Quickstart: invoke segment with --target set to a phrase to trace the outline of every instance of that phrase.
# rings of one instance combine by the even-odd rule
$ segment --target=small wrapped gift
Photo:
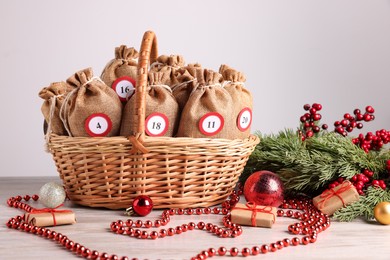
[[[332,189],[325,190],[322,194],[314,198],[313,199],[313,203],[315,207],[323,213],[328,215],[332,215],[335,211],[347,205],[359,200],[359,195],[356,189],[352,184],[352,183],[348,181],[344,181],[343,183],[337,186]]]
[[[246,204],[239,203],[238,202],[231,212],[231,221],[236,224],[258,227],[272,227],[275,221],[277,211],[275,207],[267,206],[260,206],[250,202]]]
[[[68,224],[72,224],[76,223],[76,220],[74,212],[70,210],[43,209],[34,209],[31,213],[26,213],[24,217],[26,222],[32,225],[41,227],[52,226],[63,225]]]

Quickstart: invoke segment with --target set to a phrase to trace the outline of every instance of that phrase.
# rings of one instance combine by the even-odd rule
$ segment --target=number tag
[[[247,108],[242,109],[239,114],[237,118],[237,126],[239,130],[243,132],[247,130],[251,126],[252,118],[252,112],[250,108],[246,107]]]
[[[91,115],[87,118],[87,119],[85,123],[85,129],[88,134],[93,137],[103,137],[105,136],[111,131],[112,127],[112,122],[110,118],[105,114],[101,113],[96,113]]]
[[[121,101],[125,101],[130,98],[134,94],[136,82],[133,78],[126,76],[124,76],[117,79],[113,82],[112,87],[114,89]]]
[[[219,113],[215,112],[211,112],[209,113],[208,113],[203,116],[202,117],[199,122],[199,126],[198,126],[201,133],[207,136],[211,136],[215,135],[220,132],[223,128],[224,124],[224,118]]]
[[[151,114],[146,118],[145,123],[146,128],[145,131],[148,136],[153,136],[155,137],[160,136],[164,136],[168,130],[169,126],[169,121],[166,115],[156,112]]]

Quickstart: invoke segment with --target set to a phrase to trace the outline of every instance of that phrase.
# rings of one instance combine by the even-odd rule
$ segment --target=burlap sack
[[[196,63],[197,64],[190,64],[177,70],[175,74],[178,82],[172,86],[172,92],[179,106],[179,111],[182,111],[189,97],[193,90],[197,87],[198,83],[198,77],[203,79],[203,70],[200,64]]]
[[[113,136],[118,135],[120,129],[120,125],[122,109],[122,104],[114,90],[109,87],[98,77],[93,77],[93,72],[91,67],[77,72],[65,81],[74,88],[67,96],[61,108],[60,114],[65,126],[68,131],[70,136]]]
[[[235,121],[234,126],[234,134],[236,138],[240,138],[242,139],[246,138],[250,135],[252,119],[253,99],[250,91],[246,89],[244,83],[246,80],[244,74],[226,65],[221,65],[219,71],[222,75],[224,80],[223,85],[227,92],[231,95],[233,103],[232,105],[233,109],[233,117]]]
[[[48,87],[44,87],[39,93],[39,97],[43,99],[44,101],[41,107],[42,112],[47,126],[46,133],[44,134],[48,134],[52,133],[60,135],[67,135],[67,132],[60,118],[60,109],[67,93],[74,89],[66,83],[67,82],[57,82],[51,83]]]
[[[218,73],[210,70],[203,70],[202,75],[198,75],[197,79],[198,83],[197,87],[192,92],[182,112],[177,135],[179,137],[196,137],[223,138],[230,139],[234,138],[234,135],[229,124],[230,120],[229,119],[232,115],[232,100],[229,94],[221,85],[222,76]]]
[[[185,63],[184,58],[180,55],[172,55],[168,56],[166,55],[162,55],[157,58],[157,61],[152,64],[151,65],[150,72],[161,72],[166,73],[170,76],[163,80],[166,82],[160,82],[165,85],[172,86],[178,83],[177,74],[176,76],[176,71],[185,65]]]
[[[134,48],[129,48],[125,45],[121,45],[120,47],[115,48],[115,58],[108,63],[101,74],[101,78],[107,86],[113,88],[119,97],[122,102],[126,102],[128,96],[131,96],[134,92],[134,88],[136,83],[138,58],[139,54]]]
[[[153,136],[167,136],[172,137],[176,133],[178,124],[179,116],[178,117],[179,109],[178,105],[172,94],[170,87],[162,83],[169,81],[169,73],[167,72],[150,72],[148,76],[149,80],[149,84],[146,90],[145,105],[146,103],[145,112],[145,129],[146,135]],[[133,135],[132,128],[135,123],[134,118],[136,108],[135,103],[135,95],[127,101],[123,112],[122,123],[120,134],[123,136]]]

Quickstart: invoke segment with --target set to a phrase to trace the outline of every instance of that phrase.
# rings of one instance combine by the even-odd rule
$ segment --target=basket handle
[[[135,99],[135,115],[133,115],[135,120],[132,131],[133,135],[128,138],[132,144],[132,149],[129,153],[135,153],[139,151],[143,153],[147,153],[148,151],[143,145],[145,138],[145,101],[146,91],[148,80],[148,66],[157,60],[158,54],[157,43],[157,39],[155,33],[151,31],[144,32],[144,34],[140,49],[140,53],[138,61],[137,70],[137,78],[134,97]]]

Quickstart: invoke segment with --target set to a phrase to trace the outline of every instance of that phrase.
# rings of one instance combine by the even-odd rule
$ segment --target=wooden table
[[[271,243],[284,238],[292,238],[293,236],[287,233],[287,226],[295,220],[287,218],[279,218],[272,228],[259,228],[243,227],[243,234],[236,238],[220,238],[210,233],[198,230],[188,231],[182,234],[155,240],[141,240],[112,233],[109,228],[110,223],[119,219],[127,219],[121,211],[80,207],[67,201],[64,208],[71,208],[76,214],[78,224],[54,227],[51,229],[66,235],[71,239],[91,249],[121,256],[125,255],[130,258],[147,259],[188,259],[211,247],[216,248],[221,246],[242,248]],[[274,253],[249,257],[249,259],[370,259],[390,259],[390,225],[385,226],[374,223],[367,223],[361,220],[356,220],[350,223],[332,222],[330,228],[319,235],[316,243],[303,246],[290,246]],[[78,258],[74,254],[64,249],[56,243],[32,234],[9,229],[5,225],[9,218],[23,214],[21,210],[8,207],[6,200],[10,197],[18,195],[36,194],[42,185],[50,181],[61,183],[58,177],[14,178],[4,178],[0,179],[0,223],[0,259],[67,259]],[[220,215],[204,215],[200,216],[173,216],[167,227],[172,227],[192,221],[196,223],[202,221],[222,225]],[[155,210],[146,217],[140,219],[157,219],[161,214],[161,210]],[[217,259],[233,259],[229,256],[213,258]],[[35,203],[36,207],[41,207],[40,203]]]

